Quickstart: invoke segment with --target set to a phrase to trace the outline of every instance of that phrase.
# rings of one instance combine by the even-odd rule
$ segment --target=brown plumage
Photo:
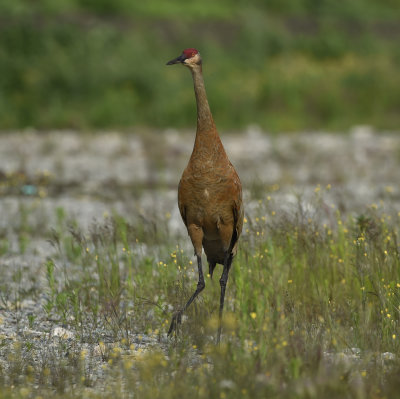
[[[199,52],[195,49],[187,49],[178,57],[166,64],[170,65],[180,63],[188,67],[192,73],[197,106],[197,131],[192,155],[179,183],[178,196],[178,205],[183,220],[186,226],[193,245],[198,264],[199,278],[196,290],[184,307],[173,316],[168,335],[174,331],[181,320],[181,315],[205,287],[201,257],[203,247],[209,264],[209,272],[211,276],[217,263],[223,265],[223,271],[220,281],[221,291],[217,343],[220,339],[222,316],[226,286],[232,261],[236,253],[238,240],[242,230],[243,219],[242,189],[240,180],[233,166],[229,160],[218,134],[208,103],[202,73],[202,62]]]

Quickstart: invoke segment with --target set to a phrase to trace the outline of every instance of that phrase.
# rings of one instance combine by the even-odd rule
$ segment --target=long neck
[[[202,73],[202,69],[201,64],[191,69],[193,80],[197,106],[197,132],[209,132],[215,130],[215,126],[211,112],[208,102]]]
[[[214,123],[208,102],[203,79],[201,65],[198,65],[191,69],[193,78],[197,107],[197,128],[195,141],[193,150],[191,160],[196,166],[196,168],[214,168],[215,162],[221,162],[221,159],[227,159],[227,157],[221,141]]]

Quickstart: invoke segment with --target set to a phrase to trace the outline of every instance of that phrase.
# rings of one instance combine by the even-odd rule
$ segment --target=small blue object
[[[36,195],[38,190],[37,191],[37,187],[34,185],[25,185],[21,187],[21,190],[24,195],[30,195],[28,196]]]

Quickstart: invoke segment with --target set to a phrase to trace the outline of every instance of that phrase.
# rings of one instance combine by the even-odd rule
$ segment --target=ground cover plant
[[[184,228],[176,203],[176,186],[193,144],[193,136],[171,130],[161,132],[143,131],[132,135],[100,132],[93,136],[75,132],[14,132],[0,136],[0,398],[75,397],[229,397],[357,397],[364,398],[397,397],[399,365],[399,250],[400,192],[398,186],[400,137],[359,126],[348,134],[299,133],[270,136],[254,126],[238,135],[222,133],[222,140],[245,185],[246,222],[228,284],[221,346],[215,346],[218,321],[219,279],[221,268],[215,271],[213,280],[206,278],[206,288],[186,314],[178,335],[168,340],[166,336],[173,311],[183,305],[198,281],[192,246]]]
[[[165,336],[173,309],[183,303],[196,281],[192,255],[181,242],[184,238],[169,234],[166,217],[155,225],[150,218],[130,223],[123,215],[115,214],[95,223],[86,232],[61,208],[57,209],[56,224],[47,233],[52,248],[41,270],[45,279],[44,285],[34,282],[30,289],[20,282],[28,271],[16,267],[12,272],[12,283],[1,287],[2,324],[12,312],[20,327],[14,337],[1,337],[0,397],[140,397],[242,397],[393,397],[398,392],[400,287],[398,238],[400,215],[391,209],[390,203],[366,206],[358,214],[343,216],[324,199],[331,188],[317,186],[312,199],[306,203],[302,197],[290,210],[282,211],[276,200],[279,190],[265,187],[266,195],[254,201],[247,213],[239,252],[229,282],[221,346],[215,346],[219,288],[218,279],[207,278],[205,291],[187,315],[178,335],[170,341]],[[29,230],[29,209],[18,231],[27,241],[34,232]],[[23,303],[31,299],[37,304],[27,316],[22,310]],[[48,321],[46,334],[35,333],[41,319]],[[2,282],[7,281],[6,270],[2,268]]]

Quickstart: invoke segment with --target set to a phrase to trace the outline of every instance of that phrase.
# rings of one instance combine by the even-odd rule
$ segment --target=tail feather
[[[212,278],[214,270],[216,266],[216,263],[209,263],[209,274],[211,278]]]

